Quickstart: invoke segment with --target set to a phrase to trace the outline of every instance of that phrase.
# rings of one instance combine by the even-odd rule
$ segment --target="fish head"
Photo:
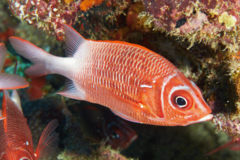
[[[185,126],[187,125],[205,121],[210,120],[211,120],[213,116],[209,113],[213,112],[211,110],[203,98],[202,94],[200,90],[195,84],[195,83],[191,81],[186,77],[180,71],[176,71],[174,74],[170,75],[163,79],[163,81],[161,85],[161,91],[160,95],[162,99],[161,103],[162,103],[164,118],[170,123]]]
[[[213,116],[210,114],[212,111],[204,100],[201,92],[199,88],[195,84],[195,83],[191,81],[186,77],[178,70],[167,76],[163,77],[157,76],[153,78],[151,83],[150,87],[143,89],[142,94],[142,101],[145,106],[147,106],[149,115],[148,118],[151,124],[159,125],[180,126],[184,126],[204,121],[211,120]]]
[[[12,160],[36,160],[34,156],[26,150],[22,148],[14,148],[16,149],[11,149],[6,151],[6,152],[2,154],[1,159]]]
[[[128,148],[137,138],[138,137],[137,134],[126,121],[117,117],[117,118],[113,120],[105,120],[103,126],[103,132],[108,144],[114,149],[120,149],[122,150]]]

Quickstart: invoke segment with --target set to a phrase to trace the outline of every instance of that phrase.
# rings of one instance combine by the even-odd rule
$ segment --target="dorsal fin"
[[[5,119],[7,117],[3,117],[2,110],[0,108],[0,121]]]
[[[85,41],[84,37],[82,37],[75,29],[70,26],[66,24],[63,24],[66,38],[66,48],[65,50],[66,56],[70,57],[73,56],[77,49],[79,48],[80,44],[84,42]]]
[[[57,147],[58,139],[58,135],[55,131],[55,130],[59,124],[57,119],[53,119],[55,120],[50,121],[43,131],[40,138],[35,154],[37,159],[41,159],[49,156],[56,151]]]
[[[23,145],[22,143],[23,141],[29,143],[26,147],[30,154],[32,152],[33,154],[33,147],[31,131],[30,130],[26,120],[23,114],[18,108],[16,105],[11,99],[7,90],[2,91],[4,92],[3,100],[2,111],[3,118],[5,118],[3,121],[4,134],[7,136],[11,135],[11,138],[8,138],[8,142],[6,142],[12,146],[18,147]]]
[[[3,68],[4,63],[6,58],[7,50],[4,44],[5,43],[0,43],[0,73]]]
[[[16,90],[13,90],[11,96],[12,101],[13,101],[20,111],[23,112],[22,110],[20,98]]]

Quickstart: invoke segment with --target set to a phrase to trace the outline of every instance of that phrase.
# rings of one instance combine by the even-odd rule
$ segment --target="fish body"
[[[108,109],[105,107],[99,105],[86,103],[81,103],[80,106],[75,104],[71,106],[72,105],[68,106],[72,113],[77,114],[80,118],[80,123],[85,134],[85,137],[94,142],[97,143],[105,142],[113,148],[116,149],[120,149],[122,150],[127,148],[138,138],[137,134],[126,121],[115,115]]]
[[[3,68],[4,64],[7,54],[7,50],[4,44],[5,43],[0,43],[0,90],[9,89],[15,89],[24,88],[28,86],[29,85],[27,81],[22,77],[17,75],[5,73],[1,73],[1,72]]]
[[[39,141],[38,146],[35,153],[34,151],[31,132],[27,123],[27,121],[23,114],[22,109],[20,104],[20,100],[15,89],[12,95],[12,99],[9,97],[8,92],[4,90],[4,94],[1,114],[0,115],[1,119],[0,120],[0,140],[1,144],[0,149],[0,160],[36,160],[48,156],[54,149],[56,145],[57,141],[57,137],[54,131],[58,124],[57,120],[53,120],[47,125],[42,134]]]
[[[10,41],[15,50],[21,55],[33,62],[35,64],[25,71],[29,76],[39,76],[49,74],[60,74],[66,77],[70,80],[67,84],[66,90],[59,92],[59,94],[70,98],[87,101],[100,104],[109,108],[117,115],[127,120],[134,122],[156,125],[175,126],[179,125],[183,126],[212,119],[211,110],[205,102],[199,89],[194,83],[186,78],[173,64],[163,57],[141,46],[124,42],[116,41],[100,41],[86,40],[70,26],[64,24],[64,28],[66,35],[66,52],[69,57],[57,57],[50,54],[26,41],[16,37],[11,37]]]

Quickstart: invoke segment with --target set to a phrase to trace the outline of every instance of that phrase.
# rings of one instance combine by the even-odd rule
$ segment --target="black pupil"
[[[177,103],[177,105],[182,106],[186,105],[186,103],[185,99],[181,97],[177,97],[176,101]]]
[[[110,131],[112,135],[112,138],[119,138],[119,135],[114,131],[112,130]]]

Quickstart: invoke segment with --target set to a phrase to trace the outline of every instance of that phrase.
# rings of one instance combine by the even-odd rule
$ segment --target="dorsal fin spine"
[[[71,57],[75,54],[80,45],[85,41],[87,40],[83,37],[75,30],[70,26],[66,24],[63,24],[66,37],[66,48],[65,50],[66,56]]]

